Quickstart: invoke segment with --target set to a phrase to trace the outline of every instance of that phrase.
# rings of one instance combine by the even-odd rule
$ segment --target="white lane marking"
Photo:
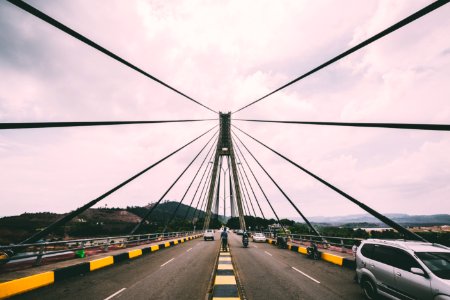
[[[162,267],[174,260],[174,258],[171,259],[160,266]]]
[[[118,291],[106,298],[103,300],[107,300],[111,299],[117,295],[125,290],[127,288],[122,288],[122,289]]]
[[[272,254],[266,251],[264,251],[266,254],[272,256]]]
[[[291,268],[300,273],[301,273],[301,274],[315,282],[320,284],[321,283],[317,280],[308,275],[294,267]]]
[[[185,252],[188,252],[192,250],[192,248],[190,248]]]
[[[258,247],[254,245],[255,248],[259,248]]]

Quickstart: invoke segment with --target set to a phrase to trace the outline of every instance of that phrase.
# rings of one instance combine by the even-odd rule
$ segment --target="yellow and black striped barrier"
[[[354,260],[348,259],[348,258],[333,254],[319,251],[321,256],[321,259],[328,262],[335,264],[342,267],[354,268]],[[307,253],[307,248],[305,247],[289,244],[288,245],[288,249],[292,251],[300,253],[306,255]],[[266,239],[267,243],[274,245],[278,245],[277,244],[276,240],[270,239]]]
[[[241,299],[239,295],[235,272],[233,266],[232,262],[232,258],[230,252],[226,252],[220,251],[219,256],[214,282],[212,300],[237,300]]]
[[[148,246],[141,249],[137,249],[115,255],[108,256],[90,261],[80,263],[46,272],[41,273],[0,283],[0,299],[6,298],[46,286],[70,277],[91,272],[126,260],[134,259],[140,256],[179,244],[199,237],[202,235],[196,235],[161,243],[162,244]]]

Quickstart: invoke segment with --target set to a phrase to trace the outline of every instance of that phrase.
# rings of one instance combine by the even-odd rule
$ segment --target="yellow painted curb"
[[[298,247],[298,252],[303,254],[307,254],[307,248],[303,247],[298,246],[300,247]]]
[[[183,239],[185,238],[181,239],[181,243],[184,243],[185,239]]]
[[[14,280],[2,283],[0,283],[0,299],[1,299],[22,293],[41,287],[54,283],[54,271],[49,271],[51,272],[47,272],[34,275]]]
[[[91,261],[90,262],[90,271],[92,271],[105,267],[114,263],[113,256],[108,256],[103,258]]]
[[[178,244],[178,240],[174,240],[174,245],[177,245]]]
[[[238,297],[213,297],[212,300],[240,300],[240,298]]]
[[[218,265],[217,269],[220,270],[233,270],[233,265],[231,264],[218,264]]]
[[[141,256],[142,254],[142,249],[135,249],[137,250],[133,250],[129,252],[128,251],[129,257],[130,259],[136,257]]]
[[[326,253],[322,253],[321,258],[324,260],[340,266],[344,265],[343,264],[343,257],[340,257],[332,254]]]
[[[236,280],[234,275],[230,275],[232,276],[216,276],[215,279],[215,285],[236,285]]]
[[[170,242],[167,242],[163,245],[165,245],[165,249],[166,248],[170,247]]]
[[[219,257],[219,263],[222,261],[231,261],[231,257]]]
[[[150,247],[152,252],[160,250],[159,249],[159,245],[154,245]]]

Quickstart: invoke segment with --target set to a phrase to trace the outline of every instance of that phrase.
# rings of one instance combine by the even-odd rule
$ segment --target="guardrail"
[[[0,246],[0,267],[8,263],[23,261],[30,261],[30,259],[35,258],[33,266],[40,266],[44,258],[50,258],[65,254],[75,257],[77,253],[84,257],[84,251],[91,249],[96,249],[102,252],[106,252],[112,249],[118,249],[150,243],[156,241],[166,240],[181,237],[197,234],[201,231],[186,231],[182,232],[175,232],[155,233],[132,235],[115,236],[59,241],[32,243],[34,244],[26,244],[8,245]]]
[[[338,251],[345,252],[351,252],[352,246],[356,244],[359,245],[363,239],[355,238],[350,238],[327,236],[308,235],[300,234],[291,234],[287,237],[291,240],[289,241],[295,242],[301,244],[306,244],[304,243],[310,244],[313,242],[319,246],[326,249],[331,248]],[[273,232],[264,232],[264,235],[268,238],[276,238]]]

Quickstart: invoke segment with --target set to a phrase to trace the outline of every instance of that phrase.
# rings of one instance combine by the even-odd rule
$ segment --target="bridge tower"
[[[233,145],[231,138],[230,125],[230,119],[231,113],[220,113],[220,128],[216,152],[215,155],[213,167],[211,181],[208,194],[208,198],[204,228],[209,228],[210,220],[211,221],[213,201],[215,205],[214,213],[218,215],[219,213],[219,194],[221,167],[225,156],[228,160],[229,168],[231,167],[230,172],[232,172],[232,176],[230,176],[230,198],[231,216],[234,216],[236,209],[239,216],[240,228],[242,229],[246,229],[241,194],[241,190],[239,185],[237,165]],[[224,177],[224,189],[226,180]]]

